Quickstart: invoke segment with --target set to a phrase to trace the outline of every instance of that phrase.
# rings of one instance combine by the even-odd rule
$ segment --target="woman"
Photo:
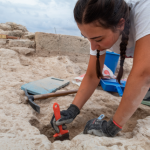
[[[150,11],[149,7],[150,5],[150,1],[146,0],[90,0],[78,0],[74,9],[74,17],[81,34],[89,40],[91,44],[90,58],[88,68],[86,74],[78,91],[74,100],[68,109],[61,112],[62,118],[56,122],[53,115],[51,122],[52,127],[59,133],[58,125],[63,125],[72,122],[75,118],[80,112],[80,110],[92,94],[97,86],[102,76],[102,70],[104,62],[106,49],[112,48],[110,49],[120,54],[120,69],[117,78],[119,83],[123,73],[123,66],[125,57],[134,57],[133,66],[128,78],[124,92],[123,96],[117,110],[112,119],[108,121],[102,120],[101,121],[96,118],[88,121],[85,127],[84,132],[86,134],[91,134],[99,136],[108,136],[113,137],[121,130],[123,126],[133,114],[136,110],[140,104],[147,92],[150,86],[150,30],[150,19],[149,15]]]

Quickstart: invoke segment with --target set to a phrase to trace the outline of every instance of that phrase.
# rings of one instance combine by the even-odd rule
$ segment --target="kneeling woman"
[[[128,0],[128,2],[125,0],[78,0],[74,9],[74,17],[81,34],[89,40],[91,44],[90,58],[86,74],[78,91],[74,100],[68,109],[61,112],[62,118],[56,122],[53,115],[51,122],[52,127],[59,133],[58,125],[62,125],[66,124],[71,123],[80,112],[80,110],[92,94],[96,88],[99,83],[102,76],[102,70],[104,63],[105,57],[105,53],[106,49],[110,49],[115,52],[120,53],[120,68],[119,73],[117,77],[118,82],[120,82],[123,72],[123,67],[124,61],[126,57],[133,57],[133,66],[128,78],[123,96],[116,112],[112,118],[108,122],[104,120],[101,121],[96,118],[88,121],[85,127],[84,132],[86,134],[93,134],[99,136],[109,136],[113,137],[121,130],[123,126],[133,114],[136,110],[140,104],[147,92],[150,86],[150,17],[147,15],[150,14],[150,9],[146,6],[150,6],[150,1],[146,0],[135,0],[137,1]]]

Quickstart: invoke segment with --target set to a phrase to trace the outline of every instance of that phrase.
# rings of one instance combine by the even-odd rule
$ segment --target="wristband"
[[[113,120],[113,123],[118,127],[121,129],[123,128],[120,126]]]
[[[110,137],[114,137],[118,132],[122,130],[119,125],[119,128],[118,125],[116,125],[114,121],[111,119],[107,122],[107,132]]]

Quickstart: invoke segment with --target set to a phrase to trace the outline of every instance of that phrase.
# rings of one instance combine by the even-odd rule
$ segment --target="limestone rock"
[[[31,48],[21,47],[11,47],[12,50],[14,50],[19,53],[25,55],[30,54],[35,52],[35,49]]]
[[[13,31],[0,31],[0,34],[4,34],[10,36],[22,37],[24,34],[25,33],[20,30],[15,30]]]
[[[39,131],[35,128],[30,126],[30,125],[25,119],[19,120],[22,118],[17,118],[13,119],[9,116],[8,116],[3,112],[1,112],[1,124],[0,137],[1,135],[0,145],[1,149],[10,150],[8,149],[14,150],[24,149],[28,149],[33,150],[37,149],[44,150],[50,150],[51,144],[45,136],[41,135],[40,135]],[[20,127],[20,123],[19,123],[20,121],[22,125]],[[6,106],[9,108],[8,106],[10,105]]]
[[[86,63],[89,61],[90,53],[90,44],[87,39],[80,37],[65,35],[54,34],[37,32],[35,33],[36,49],[36,54],[39,56],[50,56],[55,55],[64,55],[69,56],[70,59],[74,62],[82,62]],[[79,55],[82,57],[74,57],[77,56]]]
[[[62,35],[56,34],[46,33],[36,32],[35,35],[36,47],[36,51],[40,53],[41,52],[45,53],[48,52],[59,51],[61,53],[70,53],[74,54],[76,53],[85,54],[89,54],[90,48],[89,42],[85,39],[80,37],[66,35]]]
[[[60,35],[59,46],[59,50],[63,52],[66,52],[75,54],[75,53],[80,55],[81,54],[89,54],[90,50],[90,45],[87,39],[85,39],[81,37],[66,35]]]
[[[9,43],[9,47],[20,47],[33,48],[35,47],[35,42],[33,41],[22,39],[20,40],[10,40]]]
[[[35,39],[35,33],[27,32],[26,32],[24,36],[23,37],[23,38],[32,40]]]
[[[7,39],[0,39],[0,46],[2,46],[6,44]]]
[[[25,26],[11,22],[6,22],[6,26],[7,25],[11,26],[11,29],[14,30],[22,30],[22,32],[28,32],[27,28]]]
[[[10,31],[11,30],[11,26],[8,24],[0,23],[0,29],[4,30],[5,31]]]
[[[2,58],[3,56],[4,60],[6,58],[10,58],[17,59],[17,53],[12,50],[3,48],[1,48],[0,51],[0,57]]]
[[[38,32],[36,32],[35,35],[36,47],[36,51],[37,53],[41,53],[41,54],[46,56],[49,52],[54,51],[59,51],[59,42],[60,36],[56,34],[50,34]]]

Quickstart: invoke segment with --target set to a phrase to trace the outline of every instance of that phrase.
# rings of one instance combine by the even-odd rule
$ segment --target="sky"
[[[76,2],[78,0],[0,0],[0,11],[1,9],[0,18],[0,23],[12,22],[26,26],[29,32],[40,32],[53,33],[70,35],[81,36],[81,34],[74,20],[73,14],[73,10]]]

